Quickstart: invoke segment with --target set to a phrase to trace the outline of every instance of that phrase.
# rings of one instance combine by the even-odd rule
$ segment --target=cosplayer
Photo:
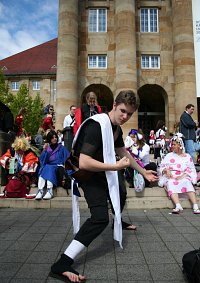
[[[171,140],[171,152],[167,154],[161,163],[160,167],[160,171],[161,175],[159,179],[159,186],[166,188],[168,195],[171,199],[175,205],[175,207],[172,212],[176,214],[180,213],[183,209],[180,203],[179,199],[179,195],[186,194],[190,200],[193,205],[193,214],[200,214],[200,210],[199,210],[196,198],[194,186],[193,186],[197,181],[197,175],[195,167],[193,161],[191,157],[187,152],[186,154],[183,142],[181,133],[177,133]]]
[[[141,129],[137,130],[132,128],[125,140],[125,147],[130,154],[134,157],[139,165],[147,170],[152,170],[156,171],[157,169],[156,163],[150,161],[150,146],[146,143],[144,139],[144,135]],[[129,176],[127,181],[130,183],[130,186],[133,186],[134,170],[131,168],[127,168],[126,171],[127,175]],[[149,181],[145,179],[145,187],[149,187],[150,186],[150,182]]]
[[[46,139],[47,143],[44,144],[43,150],[40,156],[40,166],[38,184],[38,190],[37,194],[35,198],[37,200],[41,200],[42,198],[46,200],[51,199],[53,196],[53,185],[57,186],[58,185],[58,181],[57,172],[59,166],[63,167],[66,160],[69,154],[67,150],[63,145],[58,143],[58,136],[56,132],[54,131],[50,131],[47,135]],[[44,193],[44,189],[46,181],[47,181],[47,190],[45,196]]]
[[[35,153],[31,150],[30,145],[26,139],[27,138],[21,137],[22,138],[17,137],[12,145],[12,148],[7,150],[7,151],[0,159],[0,163],[6,170],[8,174],[20,173],[27,174],[31,180],[34,176],[38,165],[38,158]],[[13,172],[11,172],[10,164],[11,160],[15,160],[15,167],[13,168]]]
[[[43,120],[42,125],[43,130],[45,131],[50,130],[54,130],[55,127],[54,126],[53,117],[54,109],[52,105],[49,105],[48,108],[48,112]]]
[[[134,159],[130,155],[125,148],[123,142],[121,125],[128,121],[139,106],[137,97],[132,90],[120,91],[116,98],[112,109],[107,115],[105,113],[94,115],[85,121],[76,135],[73,142],[74,153],[79,159],[79,168],[87,171],[91,171],[92,175],[87,181],[82,181],[81,186],[83,190],[86,201],[90,210],[91,215],[80,228],[78,227],[75,237],[56,263],[51,268],[51,276],[64,281],[79,282],[84,281],[85,277],[73,269],[72,265],[76,256],[85,248],[87,248],[94,239],[103,232],[109,223],[108,200],[109,195],[115,211],[114,226],[114,238],[122,245],[122,230],[118,176],[117,171],[130,166],[137,170],[150,181],[154,181],[158,179],[153,175],[154,171],[147,171],[138,165]],[[115,152],[121,159],[116,162],[116,157]],[[116,132],[116,137],[114,137]]]
[[[97,103],[97,97],[95,93],[94,92],[90,92],[86,94],[86,103],[83,104],[81,108],[77,108],[75,111],[75,121],[73,129],[74,131],[74,135],[75,135],[82,122],[86,120],[88,118],[96,114],[101,113],[102,113],[102,109],[101,108]]]
[[[15,119],[15,123],[17,130],[17,135],[18,137],[22,136],[26,136],[26,133],[23,127],[24,118],[25,112],[26,114],[26,110],[25,108],[21,108],[18,114]]]

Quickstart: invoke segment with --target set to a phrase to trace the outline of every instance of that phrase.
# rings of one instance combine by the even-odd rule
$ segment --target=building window
[[[53,83],[53,101],[56,102],[56,80],[54,80]]]
[[[107,67],[107,56],[105,55],[89,55],[88,58],[88,68],[91,69],[97,68],[98,69],[106,69]]]
[[[14,81],[12,82],[11,83],[11,87],[12,91],[18,91],[19,89],[19,81]]]
[[[32,86],[33,90],[40,90],[40,81],[32,81]]]
[[[160,69],[160,56],[158,55],[142,55],[141,58],[141,68],[144,69]]]
[[[89,33],[90,32],[106,32],[107,30],[107,9],[103,8],[99,8],[101,9],[89,9],[88,26]]]
[[[140,11],[140,28],[141,32],[158,32],[158,9],[156,8],[141,8]]]

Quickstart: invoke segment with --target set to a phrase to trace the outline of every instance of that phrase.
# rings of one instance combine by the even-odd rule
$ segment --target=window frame
[[[88,69],[107,69],[107,55],[105,54],[89,54],[88,57]],[[100,57],[99,59],[100,55],[101,57],[105,57],[105,66],[101,67],[99,62],[100,60],[99,61]],[[95,66],[91,66],[90,63],[90,58],[92,57],[96,57],[96,62]]]
[[[20,87],[20,82],[18,81],[11,81],[11,90],[14,91],[19,91]],[[13,86],[14,86],[14,87],[13,88]]]
[[[33,91],[37,91],[41,89],[41,84],[40,86],[41,81],[36,80],[32,80],[32,89]]]
[[[143,33],[158,33],[159,31],[159,9],[155,7],[144,7],[140,8],[140,32]],[[151,10],[156,10],[156,23],[155,20],[155,15],[153,15],[153,19],[152,20],[153,22],[152,27],[153,25],[153,30],[151,30]],[[145,10],[147,11],[147,21],[146,21],[144,13],[142,16],[142,11]],[[156,24],[156,29],[154,28],[155,26]]]
[[[156,54],[142,54],[141,57],[141,69],[144,70],[149,70],[147,69],[154,70],[160,70],[160,55]],[[157,57],[158,65],[157,67],[151,66],[154,64],[153,61],[153,57]],[[143,63],[145,58],[143,57],[148,57],[148,67],[145,62],[145,66]]]
[[[91,8],[89,9],[88,10],[88,32],[91,33],[106,33],[107,31],[107,8]],[[100,10],[104,10],[105,12],[105,20],[103,17],[104,23],[103,21],[103,25],[105,25],[105,30],[100,30],[100,23],[99,25],[100,18],[100,14],[99,16]],[[96,22],[94,23],[89,21],[92,21],[92,15],[90,15],[91,10],[92,11],[96,11]],[[93,16],[95,17],[94,14]]]

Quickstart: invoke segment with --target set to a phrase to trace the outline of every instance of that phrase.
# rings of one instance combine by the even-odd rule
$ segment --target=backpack
[[[183,272],[186,276],[189,282],[192,283],[200,283],[200,249],[196,250],[194,250],[189,252],[185,254],[184,255],[182,259],[183,268]]]
[[[134,178],[133,182],[135,191],[138,192],[142,192],[144,190],[145,186],[145,182],[144,178],[140,173],[135,170],[134,171]]]
[[[22,198],[26,197],[26,194],[28,194],[30,190],[29,184],[30,182],[28,176],[19,174],[9,177],[8,182],[9,183],[5,186],[4,193],[5,197],[10,198]]]

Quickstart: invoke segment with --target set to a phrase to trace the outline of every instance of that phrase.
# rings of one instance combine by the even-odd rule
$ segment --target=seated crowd
[[[15,139],[11,147],[0,158],[0,163],[8,176],[12,174],[26,174],[30,180],[31,184],[37,186],[38,190],[35,197],[36,200],[50,200],[53,196],[53,189],[57,186],[62,186],[67,174],[65,167],[65,163],[69,155],[69,152],[63,142],[63,135],[61,130],[55,130],[53,115],[54,110],[52,105],[48,105],[43,123],[34,139],[34,144],[26,137],[22,136],[23,111],[21,111],[17,117],[18,125],[20,134]],[[159,179],[158,185],[165,188],[169,197],[175,205],[172,213],[180,213],[183,209],[180,203],[179,197],[182,193],[187,196],[193,205],[193,214],[200,214],[200,211],[197,202],[194,185],[197,183],[197,173],[192,159],[189,154],[185,153],[184,143],[181,134],[175,134],[171,139],[168,145],[165,137],[166,128],[163,121],[159,121],[155,131],[151,130],[148,143],[145,140],[145,136],[141,129],[131,129],[124,142],[127,150],[135,159],[139,165],[147,170],[158,171]],[[130,187],[134,187],[134,170],[128,167],[124,172],[120,172],[120,176],[123,175]],[[93,93],[89,93],[87,97],[87,109],[91,116],[91,107],[94,109],[96,98]],[[149,187],[150,183],[145,179],[145,187]],[[150,157],[152,152],[154,156],[153,162]],[[102,111],[97,108],[95,114]],[[84,117],[80,119],[80,123],[84,121]],[[15,166],[11,171],[11,164]],[[90,102],[93,98],[94,102]]]

